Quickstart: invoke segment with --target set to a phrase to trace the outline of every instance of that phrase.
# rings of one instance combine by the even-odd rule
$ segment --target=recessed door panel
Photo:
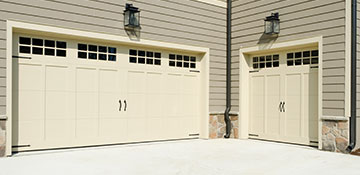
[[[301,136],[302,124],[303,109],[302,100],[303,93],[302,92],[302,75],[300,74],[287,74],[285,77],[285,85],[286,83],[285,90],[285,119],[285,136],[299,137]]]
[[[281,90],[281,86],[280,82],[281,76],[279,75],[271,75],[266,77],[266,113],[265,111],[266,119],[266,133],[272,135],[279,135],[280,133],[280,104],[281,98],[280,100]]]
[[[255,134],[264,133],[265,109],[265,77],[263,76],[255,76],[251,78],[251,101],[250,99],[251,107],[251,111],[250,111],[252,118],[251,116],[250,125],[250,132],[251,134]]]

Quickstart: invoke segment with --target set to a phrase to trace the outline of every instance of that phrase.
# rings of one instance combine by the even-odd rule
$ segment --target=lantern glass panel
[[[124,14],[124,25],[127,26],[129,25],[129,21],[130,11],[125,11]]]
[[[130,15],[130,25],[138,27],[136,26],[139,26],[139,12],[132,12]]]
[[[272,33],[273,32],[273,28],[272,23],[271,21],[265,21],[265,33],[268,34]]]
[[[273,22],[273,32],[277,34],[281,33],[280,32],[280,21],[276,20],[274,21]]]

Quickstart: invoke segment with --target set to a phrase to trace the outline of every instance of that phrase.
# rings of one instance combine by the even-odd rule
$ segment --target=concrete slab
[[[170,175],[174,174],[183,175],[208,175],[251,174],[290,175],[319,174],[336,175],[340,174],[353,175],[360,175],[360,157],[349,155],[319,151],[314,148],[252,140],[191,140],[136,144],[102,147],[67,150],[35,152],[17,154],[13,157],[0,159],[0,175],[23,175],[27,174],[46,175],[118,175],[123,174],[130,175],[134,174],[138,175],[143,174]]]

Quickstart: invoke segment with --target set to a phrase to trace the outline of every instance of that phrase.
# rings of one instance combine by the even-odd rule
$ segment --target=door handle
[[[122,105],[122,103],[120,99],[119,101],[119,111],[121,111]]]
[[[284,102],[280,102],[279,107],[279,111],[282,112],[282,103]]]
[[[125,108],[124,106],[124,111],[126,111],[127,107],[127,102],[128,101],[124,100]]]
[[[282,105],[283,111],[284,113],[285,111],[285,102],[283,102],[283,107]]]

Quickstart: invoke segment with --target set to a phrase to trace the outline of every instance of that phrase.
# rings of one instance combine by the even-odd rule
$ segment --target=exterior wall
[[[273,42],[281,42],[301,39],[319,36],[323,36],[323,60],[322,64],[323,68],[323,91],[322,95],[323,109],[322,107],[323,116],[341,118],[345,118],[345,25],[345,5],[346,1],[342,0],[314,1],[301,0],[295,1],[280,1],[272,0],[268,1],[246,0],[237,0],[233,2],[232,31],[232,42],[233,46],[232,54],[233,62],[232,64],[233,92],[239,92],[239,51],[240,47],[247,47],[259,45],[265,47]],[[269,42],[268,38],[263,35],[264,29],[264,18],[272,13],[270,12],[280,12],[281,30],[279,36]],[[334,122],[336,126],[341,125],[336,120]],[[342,137],[347,143],[348,137]],[[325,138],[327,132],[322,134]],[[233,95],[238,98],[239,95]]]
[[[150,40],[159,41],[210,48],[210,112],[225,111],[226,69],[225,65],[226,61],[226,8],[203,2],[190,0],[171,0],[167,1],[157,0],[148,1],[144,0],[131,1],[121,0],[86,1],[78,0],[65,0],[45,1],[35,0],[33,1],[21,0],[14,1],[10,0],[0,1],[0,115],[6,115],[6,38],[6,20],[23,21],[29,23],[34,23],[72,29],[127,36],[123,28],[123,13],[125,3],[132,3],[141,10],[141,19],[142,29],[140,38]],[[0,156],[3,154],[2,145],[4,126],[0,127]]]

